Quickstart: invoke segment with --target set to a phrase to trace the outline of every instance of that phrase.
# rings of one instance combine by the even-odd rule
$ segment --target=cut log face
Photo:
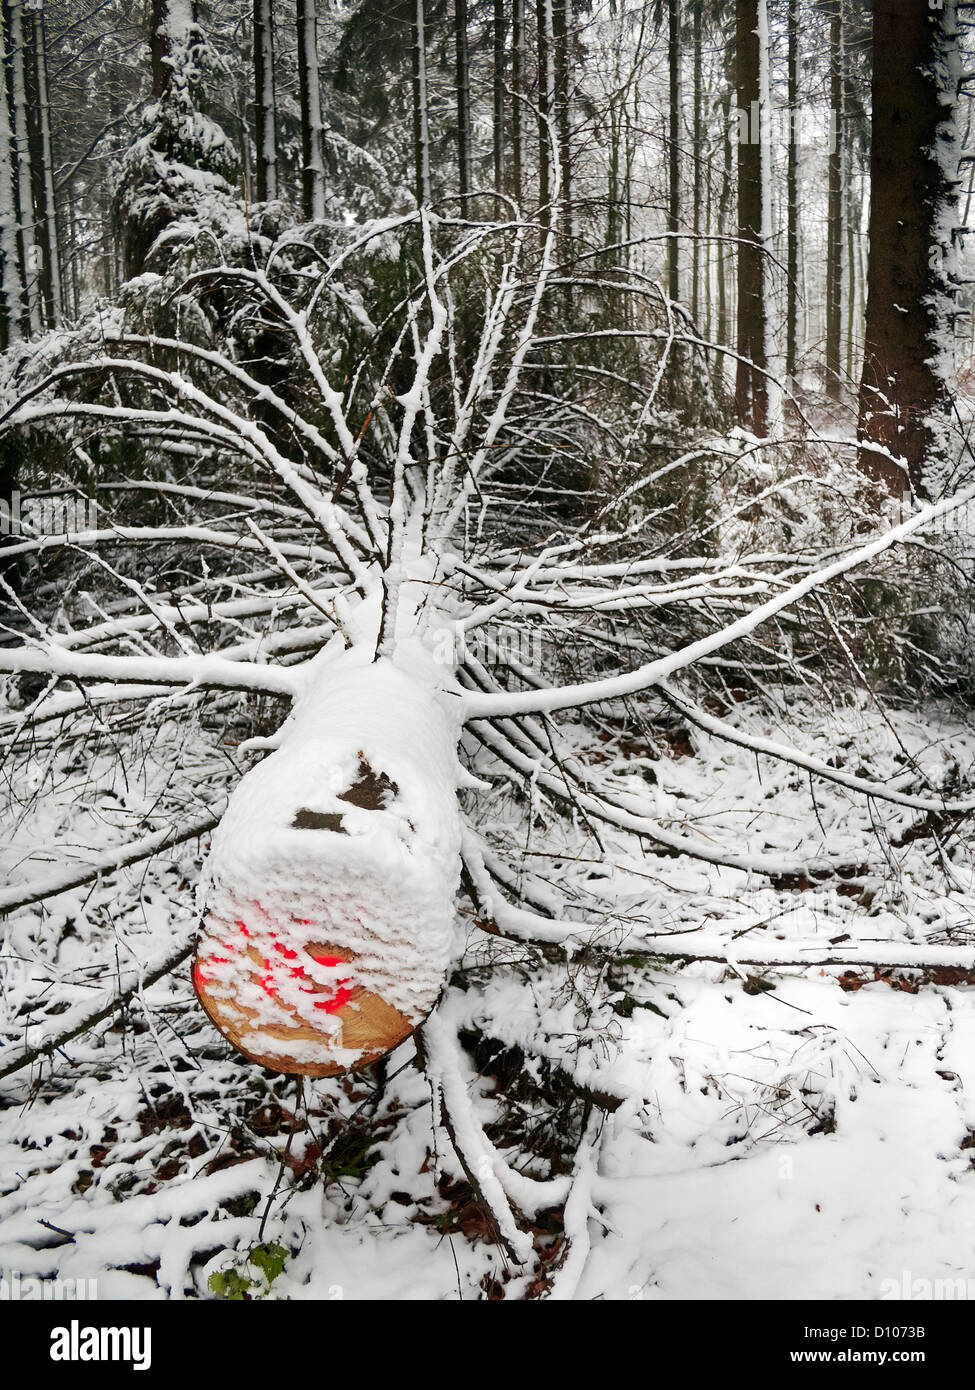
[[[340,1036],[343,1049],[361,1051],[356,1067],[366,1066],[399,1045],[413,1032],[414,1024],[379,995],[356,983],[354,963],[339,955],[333,946],[315,943],[304,948],[303,954],[284,944],[279,933],[268,933],[272,953],[264,957],[250,938],[250,930],[240,921],[228,925],[215,949],[225,954],[210,957],[199,951],[193,969],[193,985],[200,1003],[219,1030],[249,1059],[272,1070],[319,1077],[354,1069],[337,1061],[309,1061],[309,1054],[318,1055],[329,1018],[337,1020],[342,1032],[326,1033],[329,1041]],[[262,1010],[248,1007],[242,998],[257,987],[288,1017],[279,1023],[262,1021]],[[233,983],[229,991],[214,972],[220,964],[232,964]],[[332,977],[327,984],[316,978],[311,964],[301,964],[306,955]],[[217,934],[215,921],[209,919],[207,935],[207,947],[212,949]],[[294,990],[311,998],[293,1003]],[[273,1047],[259,1041],[262,1036],[271,1040]]]
[[[337,661],[328,667],[282,729],[278,750],[242,779],[215,834],[203,890],[204,918],[192,977],[197,996],[212,1021],[242,1054],[271,1070],[328,1077],[368,1065],[406,1039],[434,1006],[455,948],[453,900],[459,875],[456,741],[434,693],[385,662],[363,665]]]

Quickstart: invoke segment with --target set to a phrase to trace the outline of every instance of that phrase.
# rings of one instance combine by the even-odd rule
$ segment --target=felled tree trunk
[[[360,654],[330,660],[275,738],[276,750],[242,779],[216,832],[201,893],[204,918],[194,969],[196,994],[212,1021],[246,1057],[277,1071],[320,1077],[365,1067],[406,1039],[434,1008],[454,952],[454,898],[460,875],[457,736],[429,685],[415,681],[387,661],[368,662]]]

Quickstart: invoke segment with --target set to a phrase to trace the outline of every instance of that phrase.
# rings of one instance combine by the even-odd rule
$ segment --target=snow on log
[[[242,778],[215,833],[201,893],[203,920],[193,974],[196,994],[215,1026],[248,1058],[277,1071],[323,1077],[366,1066],[402,1042],[433,1009],[454,951],[454,898],[461,870],[456,737],[434,691],[384,660],[368,663],[352,652],[325,665],[276,736],[274,752]]]

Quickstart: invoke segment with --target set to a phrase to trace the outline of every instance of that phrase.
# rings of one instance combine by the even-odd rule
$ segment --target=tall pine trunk
[[[789,138],[787,153],[787,186],[786,195],[787,211],[786,357],[785,372],[790,382],[795,383],[798,356],[799,238],[799,211],[798,194],[799,160],[798,128],[799,118],[799,0],[789,0],[788,33],[788,84]]]
[[[750,140],[738,142],[738,262],[737,349],[739,356],[736,375],[735,410],[737,420],[758,435],[765,434],[768,412],[765,278],[763,250],[764,210],[761,131],[754,128],[755,120],[750,120]],[[760,69],[759,10],[762,0],[736,0],[736,89],[738,110],[752,115],[760,109]]]
[[[551,224],[551,162],[550,158],[551,138],[549,123],[554,82],[552,51],[552,0],[536,0],[538,114],[538,163],[540,222],[544,233]]]
[[[839,399],[841,392],[842,270],[843,261],[844,213],[843,163],[845,142],[844,119],[843,49],[844,43],[842,0],[834,0],[830,29],[829,59],[830,63],[831,142],[828,169],[826,300],[825,384],[827,395],[832,399]]]
[[[256,189],[258,201],[274,200],[278,195],[275,81],[272,0],[253,0],[253,52],[255,103]]]
[[[427,74],[426,29],[424,0],[415,0],[411,16],[412,44],[413,120],[415,197],[418,206],[429,204],[431,197],[429,121]]]
[[[554,113],[557,132],[561,183],[560,190],[560,217],[562,256],[567,259],[572,236],[572,159],[570,109],[570,65],[568,21],[568,0],[552,0],[553,47]]]
[[[38,224],[38,238],[42,253],[40,284],[46,319],[49,324],[56,324],[62,312],[62,299],[59,240],[54,182],[46,37],[42,0],[34,0],[31,10],[30,87],[29,113],[31,120],[31,167]]]
[[[897,0],[874,0],[869,240],[865,342],[859,414],[860,462],[866,474],[900,496],[908,483],[917,494],[935,493],[948,470],[950,400],[945,361],[951,338],[954,308],[948,265],[957,219],[957,149],[953,132],[956,73],[957,33],[951,0],[940,10],[904,5]],[[888,454],[904,461],[906,472]]]
[[[702,255],[702,229],[704,154],[703,125],[703,56],[702,3],[695,3],[693,15],[693,130],[694,134],[693,167],[693,233],[691,291],[691,309],[693,322],[699,332]]]
[[[494,188],[497,193],[503,192],[505,180],[505,81],[506,71],[505,48],[506,29],[504,0],[493,0],[492,30],[493,46],[493,127],[492,131]]]
[[[7,57],[8,37],[4,20],[0,15],[0,249],[2,305],[0,320],[0,344],[4,348],[21,338],[23,329],[24,297],[17,237],[18,224],[15,183],[16,154],[9,114],[7,83]]]
[[[512,94],[511,117],[511,151],[512,157],[511,180],[511,192],[517,204],[521,204],[523,188],[523,117],[521,96],[523,92],[525,25],[525,0],[512,0],[511,84]]]
[[[679,245],[680,193],[679,179],[680,173],[679,149],[680,137],[680,68],[681,58],[680,35],[680,0],[668,0],[668,63],[669,85],[668,184],[668,249],[667,272],[668,295],[673,301],[680,298],[680,266]]]
[[[721,106],[724,131],[722,143],[723,153],[721,186],[718,202],[718,240],[716,260],[717,302],[717,320],[716,339],[719,345],[727,346],[730,338],[727,272],[729,253],[727,245],[723,239],[728,233],[733,174],[733,156],[731,94],[730,90],[726,90],[722,98]],[[716,396],[723,400],[726,386],[725,353],[719,352],[714,355],[713,383]]]
[[[302,139],[302,186],[303,214],[309,220],[322,220],[325,215],[325,187],[323,135],[317,42],[317,0],[297,0],[296,20],[297,25],[299,87]]]
[[[471,152],[470,75],[468,45],[468,13],[467,0],[454,0],[455,58],[456,65],[455,88],[457,115],[457,135],[458,179],[461,213],[466,217],[470,210],[470,195],[472,187]]]
[[[31,333],[39,333],[42,326],[40,281],[35,246],[35,215],[30,150],[30,123],[28,117],[27,88],[26,37],[23,0],[9,0],[8,8],[9,24],[8,76],[16,157],[15,163],[16,195],[19,223],[21,270],[26,302],[27,322]]]

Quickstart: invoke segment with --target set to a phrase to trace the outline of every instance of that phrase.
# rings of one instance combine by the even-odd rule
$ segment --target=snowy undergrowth
[[[564,1216],[543,1207],[527,1216],[539,1260],[521,1269],[506,1256],[431,1111],[430,1092],[411,1041],[359,1077],[307,1082],[299,1103],[295,1083],[244,1063],[209,1025],[193,998],[187,963],[133,997],[125,1010],[0,1083],[0,1273],[97,1279],[99,1297],[213,1297],[213,1275],[238,1270],[251,1297],[396,1299],[573,1296],[581,1298],[880,1297],[908,1279],[974,1278],[975,1223],[975,990],[970,973],[681,962],[659,958],[664,933],[700,931],[724,939],[730,961],[763,944],[800,954],[812,941],[971,942],[975,905],[968,821],[874,802],[693,730],[564,726],[566,746],[617,780],[633,807],[709,844],[765,853],[821,840],[849,855],[850,875],[828,885],[769,879],[662,853],[617,831],[547,816],[543,796],[479,762],[494,792],[470,796],[469,817],[520,866],[521,885],[537,899],[551,879],[594,930],[587,948],[539,950],[480,931],[462,895],[470,942],[441,1007],[458,1024],[477,1118],[499,1153],[524,1179],[577,1176]],[[2,1065],[115,979],[132,959],[150,962],[193,931],[192,895],[206,843],[192,842],[7,917],[2,955]],[[44,772],[11,776],[4,866],[12,888],[52,872],[55,842],[88,862],[120,839],[159,827],[191,783],[198,804],[220,810],[235,770],[204,730],[160,715],[128,731],[121,760],[108,742],[77,760],[61,748]],[[774,736],[915,791],[949,787],[973,764],[974,736],[942,710],[887,715],[866,703],[823,717],[796,706]],[[261,1245],[285,1252],[269,1291],[248,1259]],[[747,706],[728,716],[748,726]]]

